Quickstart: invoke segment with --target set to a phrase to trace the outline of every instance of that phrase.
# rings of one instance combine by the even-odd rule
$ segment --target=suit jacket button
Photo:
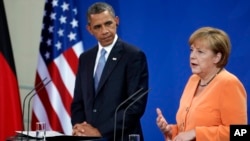
[[[93,112],[96,113],[98,111],[95,109],[93,109]]]

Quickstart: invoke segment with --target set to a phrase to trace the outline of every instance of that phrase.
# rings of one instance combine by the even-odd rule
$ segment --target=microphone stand
[[[48,85],[51,81],[50,79],[48,82],[46,82],[44,86],[38,89],[36,93],[33,94],[30,98],[28,102],[28,122],[27,127],[28,131],[27,129],[27,135],[29,135],[29,122],[30,118],[29,120],[30,114],[29,110],[30,112],[30,103],[33,98],[37,93]]]
[[[118,105],[115,111],[114,124],[114,141],[116,140],[116,127],[117,113],[118,109],[128,101],[134,97],[136,95],[144,89],[142,88],[140,88],[140,89],[136,91],[136,92],[126,99],[121,103]]]
[[[124,132],[125,118],[126,112],[128,109],[130,107],[136,102],[144,96],[151,90],[149,89],[146,91],[138,97],[128,105],[124,111],[123,116],[122,132],[121,141],[123,141]]]
[[[36,85],[35,86],[25,97],[23,102],[22,109],[22,113],[23,123],[25,123],[24,116],[24,112],[25,108],[26,100],[27,99],[30,94],[31,96],[31,94],[36,88],[40,87],[40,85],[48,78],[46,77]],[[23,134],[23,130],[22,129],[21,134]],[[23,124],[23,126],[24,126],[24,125]]]

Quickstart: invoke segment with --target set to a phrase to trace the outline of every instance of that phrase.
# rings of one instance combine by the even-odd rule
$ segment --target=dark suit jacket
[[[103,137],[107,138],[109,141],[113,141],[114,133],[114,121],[115,111],[118,105],[139,89],[142,88],[144,93],[148,88],[148,68],[145,54],[139,49],[118,39],[108,57],[96,93],[94,89],[94,81],[93,76],[96,57],[98,49],[98,45],[80,55],[78,72],[76,78],[73,102],[71,106],[72,118],[72,125],[86,121],[99,130]],[[123,139],[124,141],[128,141],[128,135],[134,133],[140,134],[141,138],[141,141],[143,141],[143,137],[140,119],[143,115],[145,111],[147,100],[147,95],[146,95],[133,104],[126,112]],[[123,119],[123,112],[131,101],[127,101],[129,102],[119,109],[117,113],[116,126],[116,141],[121,140],[121,135]],[[133,97],[132,101],[136,99]]]

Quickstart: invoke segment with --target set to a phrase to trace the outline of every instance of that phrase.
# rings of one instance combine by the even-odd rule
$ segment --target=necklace
[[[215,77],[222,69],[220,69],[209,81],[205,84],[201,85],[203,84],[200,84],[201,80],[199,82],[199,86],[204,87],[208,85]]]

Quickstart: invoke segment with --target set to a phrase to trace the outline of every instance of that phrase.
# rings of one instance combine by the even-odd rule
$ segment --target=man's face
[[[105,11],[99,14],[94,14],[90,15],[89,22],[89,23],[87,26],[88,31],[93,35],[94,35],[97,40],[99,41],[102,46],[106,46],[111,45],[115,37],[117,30],[117,25],[119,24],[119,20],[118,17],[114,17],[108,12],[110,11]]]

